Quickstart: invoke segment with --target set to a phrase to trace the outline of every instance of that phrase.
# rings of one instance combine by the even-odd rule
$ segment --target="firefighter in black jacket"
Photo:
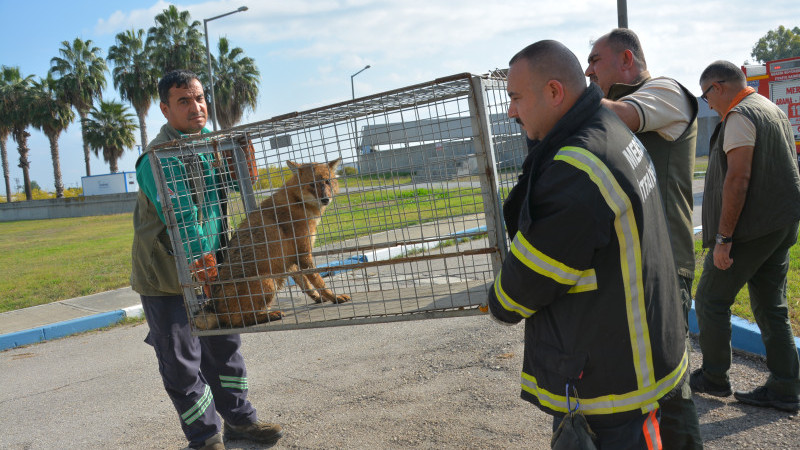
[[[555,426],[569,409],[578,408],[598,436],[601,448],[661,448],[658,433],[659,401],[673,395],[685,376],[688,363],[679,303],[674,302],[678,289],[670,244],[654,168],[644,148],[615,114],[600,105],[604,93],[595,85],[586,86],[582,68],[574,54],[557,41],[540,41],[520,51],[511,61],[508,76],[509,116],[516,119],[532,142],[518,183],[510,192],[503,208],[507,230],[513,243],[489,296],[490,313],[498,321],[513,325],[525,318],[525,346],[521,396],[554,417]]]

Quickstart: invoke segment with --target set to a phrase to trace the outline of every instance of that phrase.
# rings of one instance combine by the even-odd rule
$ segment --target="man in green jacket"
[[[786,289],[791,247],[797,242],[800,213],[800,175],[795,160],[794,138],[788,118],[776,105],[747,86],[746,77],[739,67],[727,61],[717,61],[708,66],[700,77],[701,96],[722,119],[712,136],[703,200],[703,246],[709,248],[695,295],[699,330],[699,342],[703,355],[703,365],[690,376],[693,391],[723,397],[732,395],[729,373],[731,365],[731,307],[739,290],[747,283],[751,306],[764,343],[770,375],[765,384],[751,391],[738,391],[733,394],[739,402],[794,412],[800,411],[800,362],[789,322]]]
[[[202,85],[194,73],[183,70],[169,72],[159,83],[160,109],[168,121],[135,165],[140,189],[133,217],[134,225],[131,284],[140,297],[150,331],[144,341],[154,347],[164,386],[178,413],[182,428],[191,448],[224,450],[222,427],[218,414],[224,419],[224,434],[226,439],[244,439],[267,444],[275,443],[282,435],[281,426],[258,420],[256,411],[247,398],[248,386],[245,362],[240,352],[241,340],[239,335],[206,336],[192,336],[182,289],[178,279],[173,245],[168,234],[164,214],[165,204],[172,208],[184,249],[190,260],[204,260],[204,255],[213,255],[220,247],[225,232],[224,215],[220,210],[223,192],[222,175],[214,168],[208,155],[194,155],[192,161],[185,163],[176,158],[164,158],[161,162],[167,181],[167,198],[160,198],[150,160],[154,145],[209,132],[205,129],[207,110]]]

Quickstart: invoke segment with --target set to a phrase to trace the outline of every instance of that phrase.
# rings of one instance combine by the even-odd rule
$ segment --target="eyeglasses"
[[[712,82],[712,84],[704,91],[700,97],[703,100],[708,104],[708,100],[707,95],[713,87],[713,83],[720,83],[720,84],[725,82],[725,80],[717,80],[719,81]]]

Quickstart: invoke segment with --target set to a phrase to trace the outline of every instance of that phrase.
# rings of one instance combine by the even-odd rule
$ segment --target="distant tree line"
[[[17,144],[26,200],[33,199],[28,156],[27,129],[31,126],[42,131],[49,140],[54,174],[56,197],[64,197],[64,187],[61,173],[58,142],[60,136],[79,116],[83,141],[83,154],[87,176],[91,175],[90,151],[108,163],[112,173],[118,171],[117,163],[125,151],[133,148],[136,141],[134,133],[138,127],[142,146],[146,146],[148,141],[145,121],[152,102],[158,100],[157,83],[161,76],[169,71],[180,68],[191,70],[198,75],[208,94],[212,80],[208,79],[206,54],[200,20],[192,21],[188,11],[180,11],[172,5],[154,17],[155,25],[147,31],[130,29],[118,34],[105,59],[101,56],[102,51],[89,40],[63,41],[46,77],[35,80],[33,75],[24,75],[18,66],[0,66],[0,149],[7,200],[12,201],[7,143],[9,135]],[[260,74],[254,60],[246,56],[240,47],[232,47],[226,37],[219,39],[217,57],[211,57],[218,124],[223,130],[239,123],[247,110],[255,110],[259,90]],[[102,95],[107,83],[108,64],[114,67],[110,71],[114,87],[122,99],[134,108],[135,117],[123,103],[102,100]]]
[[[800,56],[800,27],[795,27],[791,30],[781,25],[775,30],[771,30],[764,36],[757,41],[752,50],[751,56],[758,62],[763,63],[770,61],[798,56]]]

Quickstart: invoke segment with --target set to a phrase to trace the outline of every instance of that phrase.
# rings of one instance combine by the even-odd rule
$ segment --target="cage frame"
[[[498,72],[486,75],[459,74],[313,109],[276,116],[266,120],[238,126],[229,129],[168,142],[154,146],[151,150],[159,157],[149,158],[160,198],[168,198],[167,181],[160,163],[161,157],[184,156],[188,154],[231,152],[234,162],[233,168],[239,181],[241,196],[245,210],[249,214],[258,208],[251,178],[247,168],[246,155],[236,141],[241,138],[279,136],[308,127],[308,121],[318,125],[330,124],[367,117],[374,114],[400,111],[417,105],[446,100],[467,95],[469,109],[469,117],[473,133],[471,138],[477,163],[488,241],[488,246],[483,249],[404,257],[402,263],[474,255],[488,254],[494,277],[498,274],[508,250],[508,243],[503,218],[501,184],[490,119],[488,91],[501,89],[505,94],[505,78]],[[300,323],[267,323],[238,328],[224,328],[209,330],[198,330],[192,325],[192,333],[198,336],[339,326],[479,315],[487,313],[485,301],[465,307],[362,316]],[[198,283],[191,278],[187,256],[181,241],[174,209],[170,202],[163,202],[162,207],[175,257],[179,280],[184,295],[187,312],[190,318],[196,313],[199,303],[196,295]],[[339,265],[336,270],[354,270],[393,264],[389,261],[371,261]],[[315,267],[291,272],[297,274],[331,271],[330,267]],[[400,101],[386,105],[386,99],[407,92],[413,92],[412,98],[401,97]],[[315,249],[313,256],[323,255],[328,251]],[[406,243],[425,243],[425,237],[417,241],[412,240]],[[393,245],[394,241],[375,245]]]

